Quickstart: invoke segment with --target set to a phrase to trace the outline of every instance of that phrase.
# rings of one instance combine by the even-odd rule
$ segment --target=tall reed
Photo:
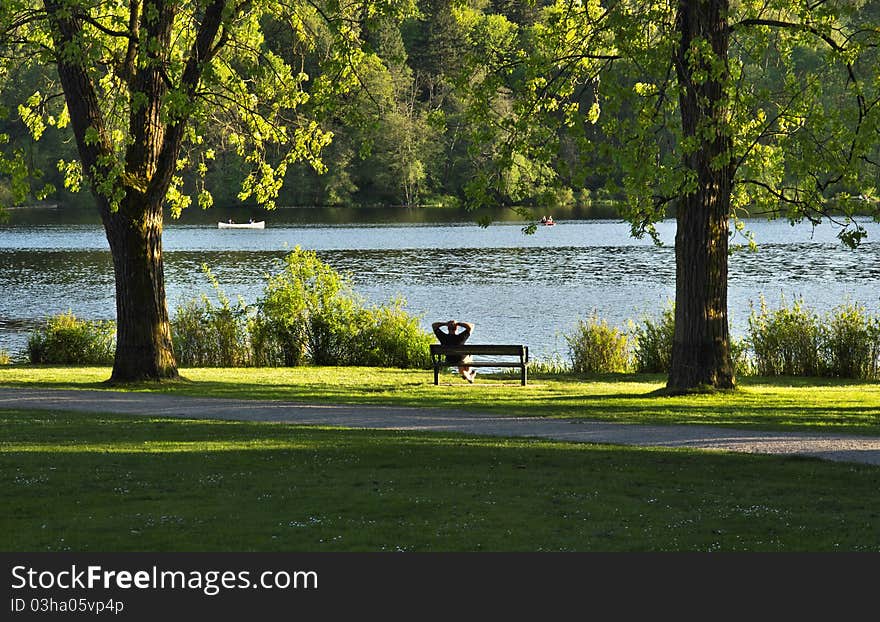
[[[863,305],[844,303],[821,316],[805,307],[801,298],[788,307],[783,299],[780,308],[769,310],[762,296],[759,310],[753,309],[749,321],[749,334],[747,338],[755,366],[755,373],[759,375],[826,376],[869,380],[880,379],[880,317],[870,315]]]
[[[632,335],[634,344],[633,351],[634,367],[637,372],[648,373],[665,373],[669,371],[671,360],[674,332],[674,304],[670,303],[663,310],[658,318],[647,316],[643,317],[640,324],[630,323],[630,331]]]
[[[199,298],[189,300],[178,305],[172,323],[172,336],[178,363],[186,367],[241,367],[251,365],[253,361],[248,324],[248,308],[240,298],[234,306],[207,265],[203,265],[202,270],[214,290],[216,303],[203,293]]]
[[[796,299],[791,306],[785,305],[784,298],[780,307],[773,310],[769,309],[763,296],[761,296],[758,310],[752,307],[748,322],[748,342],[753,358],[756,374],[766,376],[786,375],[795,376],[817,376],[820,372],[819,344],[821,339],[820,319],[814,312],[804,307],[802,299]]]

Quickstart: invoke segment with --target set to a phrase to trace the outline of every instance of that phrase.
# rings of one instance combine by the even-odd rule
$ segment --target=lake
[[[426,328],[435,320],[457,319],[475,322],[474,342],[526,343],[537,358],[568,354],[564,336],[593,311],[616,326],[658,312],[674,297],[674,221],[661,222],[658,227],[664,247],[630,237],[627,224],[609,220],[559,220],[555,227],[540,227],[534,235],[523,235],[519,222],[498,222],[486,228],[467,222],[373,222],[361,224],[329,224],[307,210],[281,210],[268,216],[266,230],[218,230],[215,222],[228,216],[223,212],[196,213],[192,220],[167,224],[164,240],[169,308],[211,289],[199,266],[207,262],[228,295],[255,302],[262,292],[265,274],[275,271],[279,259],[296,245],[316,251],[321,259],[338,270],[350,273],[356,290],[372,302],[384,302],[401,295]],[[0,347],[13,354],[25,346],[28,333],[48,316],[69,310],[86,319],[114,318],[114,288],[111,261],[103,230],[96,221],[75,222],[60,210],[16,210],[10,222],[0,227]],[[748,221],[761,250],[736,252],[731,258],[729,304],[733,334],[744,336],[751,305],[764,295],[771,307],[799,297],[820,313],[847,301],[861,303],[874,313],[880,312],[880,224],[865,222],[870,236],[856,251],[841,245],[831,224],[790,226],[786,221]]]

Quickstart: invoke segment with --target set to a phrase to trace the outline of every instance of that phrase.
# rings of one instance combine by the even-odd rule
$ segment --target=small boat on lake
[[[246,223],[224,222],[220,221],[222,222],[218,222],[218,228],[223,229],[265,229],[265,221],[250,222]]]

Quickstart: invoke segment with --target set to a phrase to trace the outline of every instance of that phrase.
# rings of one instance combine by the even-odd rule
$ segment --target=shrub
[[[646,373],[665,373],[669,371],[671,361],[674,333],[674,304],[669,304],[662,312],[659,318],[644,317],[640,325],[633,325],[631,331],[634,341],[634,350],[633,354],[635,371]]]
[[[38,364],[111,364],[114,356],[115,323],[111,321],[89,321],[77,319],[71,311],[48,319],[45,327],[32,332],[29,336],[26,350],[29,363]]]
[[[202,269],[214,289],[219,305],[212,302],[208,296],[203,294],[200,298],[187,301],[177,307],[172,324],[172,336],[178,363],[182,366],[191,367],[235,367],[246,366],[252,363],[251,351],[247,320],[247,308],[242,300],[234,307],[207,266],[203,264]]]
[[[822,374],[831,376],[862,379],[877,379],[880,375],[878,368],[880,364],[880,318],[868,316],[864,307],[846,303],[830,312],[822,326]]]
[[[755,375],[756,373],[754,364],[750,355],[750,349],[749,344],[746,339],[738,339],[730,337],[730,349],[731,361],[735,375],[740,376]]]
[[[281,271],[268,277],[264,294],[258,303],[259,313],[250,320],[251,337],[254,348],[254,357],[258,364],[280,364],[292,366],[308,363],[319,365],[350,365],[415,367],[426,368],[430,366],[429,345],[433,338],[419,327],[419,319],[408,314],[401,299],[370,308],[354,290],[349,276],[341,274],[319,260],[314,252],[297,248],[284,258]]]
[[[434,337],[421,329],[418,318],[408,314],[405,309],[405,301],[397,299],[389,304],[360,309],[349,343],[348,359],[344,363],[354,365],[428,369],[432,366],[429,347]]]
[[[206,363],[210,356],[210,335],[205,318],[206,312],[200,300],[192,299],[178,305],[171,323],[173,344],[176,358],[179,365],[191,367],[211,366]]]
[[[627,335],[616,328],[608,326],[605,320],[600,321],[594,313],[587,321],[579,320],[574,335],[565,337],[569,347],[570,356],[572,361],[572,371],[578,373],[602,373],[625,372],[631,368]]]
[[[552,375],[559,374],[564,374],[572,371],[571,365],[559,353],[555,351],[550,355],[532,360],[529,364],[529,373]],[[510,374],[519,376],[520,371],[516,369],[509,369]]]
[[[9,365],[11,362],[11,358],[7,351],[3,349],[0,349],[0,365]]]
[[[771,376],[776,375],[811,376],[819,375],[820,367],[819,355],[820,333],[819,320],[815,313],[804,308],[802,300],[797,299],[791,307],[785,306],[784,301],[779,309],[769,311],[762,296],[759,311],[752,308],[748,323],[749,327],[747,340],[754,356],[755,371],[759,375]]]
[[[258,303],[261,318],[255,325],[259,332],[258,342],[282,354],[284,365],[293,366],[308,362],[318,365],[337,364],[345,348],[345,330],[355,319],[356,309],[361,304],[351,286],[349,276],[340,274],[317,258],[316,253],[296,248],[283,259],[281,272],[268,277],[263,297]]]
[[[250,337],[252,349],[252,360],[254,365],[259,367],[288,366],[300,364],[301,358],[294,362],[290,362],[290,356],[285,346],[285,342],[276,332],[277,328],[263,313],[257,313],[248,319],[248,330]]]

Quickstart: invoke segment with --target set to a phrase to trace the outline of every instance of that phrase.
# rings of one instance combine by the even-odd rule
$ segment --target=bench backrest
[[[523,345],[501,345],[487,344],[457,345],[457,346],[437,344],[430,344],[430,351],[432,355],[464,355],[468,354],[477,355],[502,355],[519,356],[528,361],[528,347]]]

